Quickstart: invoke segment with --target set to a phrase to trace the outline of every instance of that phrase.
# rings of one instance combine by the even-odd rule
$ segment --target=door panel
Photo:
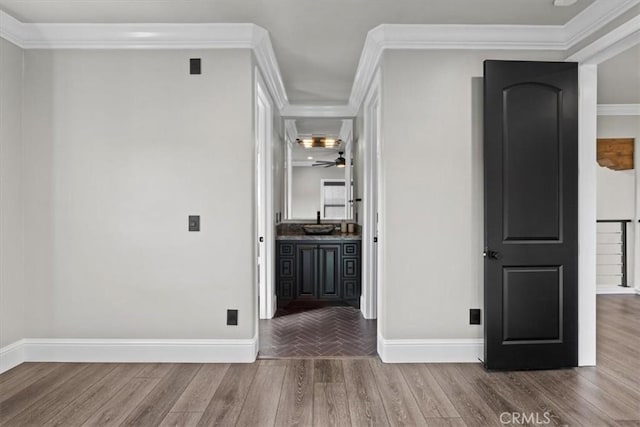
[[[335,299],[341,297],[340,294],[340,245],[320,245],[318,248],[318,274],[319,278],[318,282],[319,298]]]
[[[485,165],[485,319],[485,364],[488,369],[532,369],[577,366],[577,203],[578,119],[577,64],[571,63],[500,61],[485,61],[484,147]]]
[[[559,88],[540,84],[525,83],[512,86],[503,90],[503,127],[504,185],[503,189],[504,195],[504,240],[510,241],[527,240],[560,240],[561,219],[560,186],[562,171],[558,156],[561,142],[559,109],[562,103],[562,93]],[[544,111],[546,114],[529,114],[530,111]],[[533,215],[537,221],[529,220]]]
[[[297,298],[316,298],[317,294],[317,245],[296,245],[298,263],[297,267],[298,277]]]

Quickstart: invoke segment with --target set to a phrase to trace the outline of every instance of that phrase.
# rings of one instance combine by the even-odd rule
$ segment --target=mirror
[[[322,220],[353,220],[353,179],[354,175],[352,157],[352,119],[305,119],[285,120],[286,135],[285,172],[285,219],[298,222],[315,222],[318,210]],[[313,146],[309,146],[313,140]],[[336,140],[332,146],[332,140]]]

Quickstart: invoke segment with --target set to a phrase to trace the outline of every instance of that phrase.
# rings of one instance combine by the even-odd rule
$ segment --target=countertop
[[[361,240],[362,238],[361,234],[357,233],[342,233],[338,231],[331,234],[325,235],[312,235],[306,234],[302,231],[284,231],[277,234],[276,240],[305,240],[309,241],[328,240]]]

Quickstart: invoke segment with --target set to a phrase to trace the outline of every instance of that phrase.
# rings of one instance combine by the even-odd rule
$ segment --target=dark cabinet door
[[[318,291],[319,293],[318,298],[327,299],[336,299],[341,298],[340,282],[341,278],[340,273],[340,251],[341,245],[318,245]]]
[[[298,274],[297,287],[297,298],[304,299],[306,298],[311,299],[317,298],[317,290],[318,286],[317,269],[318,265],[317,260],[318,245],[313,245],[299,244],[296,246],[297,270]]]
[[[578,209],[578,64],[564,63],[485,61],[484,147],[486,256],[485,261],[485,361],[487,368],[500,370],[556,368],[577,366],[577,359]]]

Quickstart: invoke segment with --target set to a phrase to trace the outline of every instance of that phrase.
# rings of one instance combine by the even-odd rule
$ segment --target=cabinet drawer
[[[357,278],[359,275],[359,258],[343,258],[343,268],[342,273],[343,277],[348,278]]]
[[[281,278],[289,278],[293,279],[295,276],[295,271],[294,267],[295,265],[294,258],[280,258],[278,268],[278,276]]]
[[[343,246],[343,255],[346,256],[358,256],[359,254],[359,243],[344,243]]]
[[[359,285],[357,280],[351,279],[345,279],[343,282],[343,299],[354,299],[360,297]]]
[[[278,255],[283,256],[293,256],[294,254],[294,244],[292,243],[279,243],[278,246],[279,247],[278,251]]]
[[[279,288],[277,294],[279,299],[288,300],[293,298],[294,294],[294,284],[293,280],[281,280],[277,283]]]

